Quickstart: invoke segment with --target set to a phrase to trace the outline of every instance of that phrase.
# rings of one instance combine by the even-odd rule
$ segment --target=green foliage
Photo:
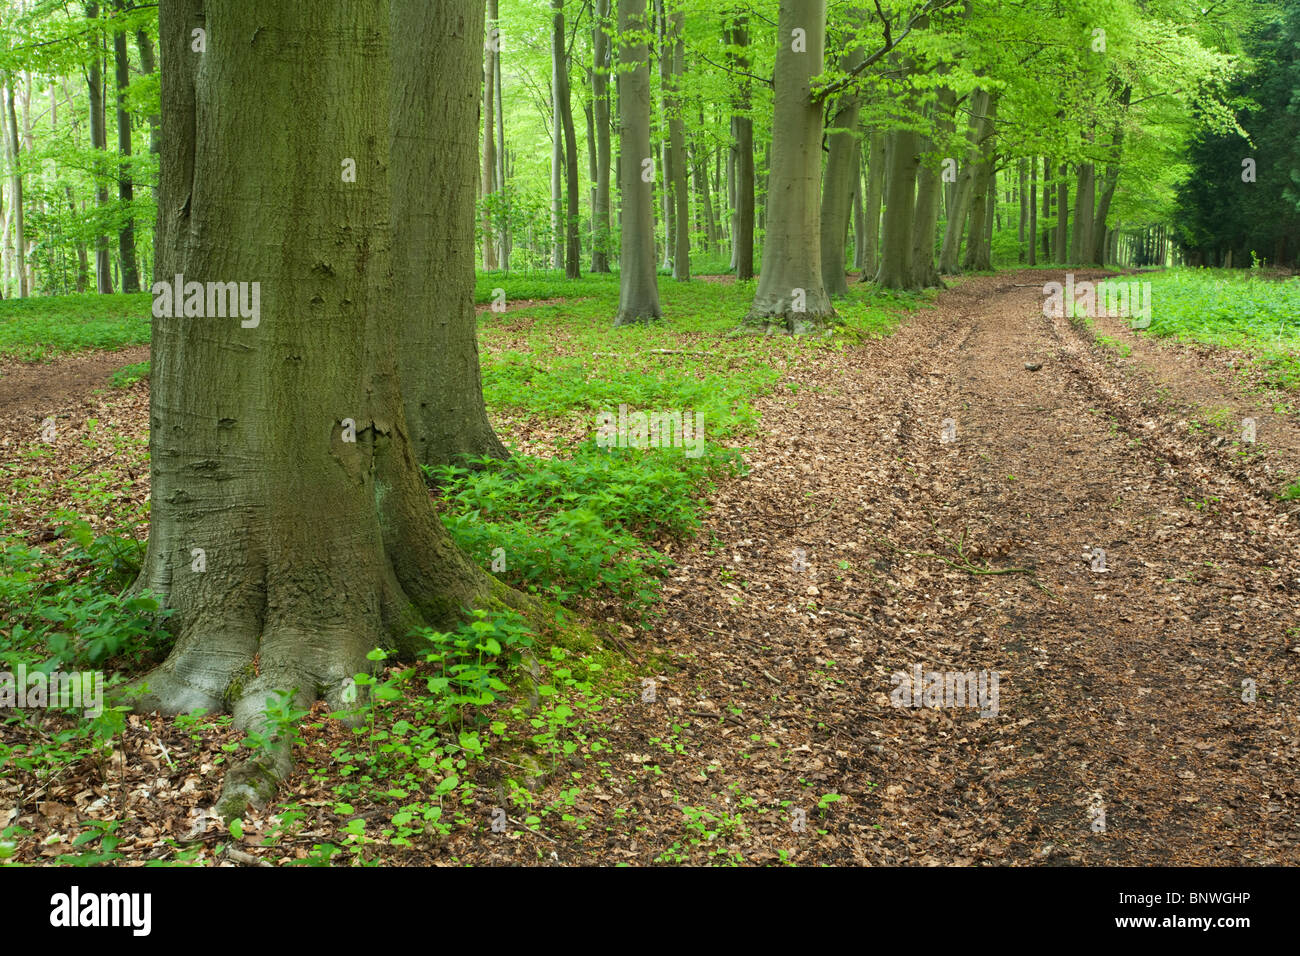
[[[128,364],[115,372],[110,376],[109,383],[113,388],[127,388],[149,377],[151,370],[151,363],[148,359],[139,363]]]
[[[12,538],[0,542],[0,661],[10,667],[19,662],[39,665],[42,670],[98,667],[113,659],[130,666],[155,656],[166,636],[159,623],[168,613],[148,594],[129,596],[121,591],[138,570],[143,553],[143,543],[111,535],[95,536],[85,522],[75,522],[60,529],[68,545],[57,558]]]
[[[655,600],[654,580],[669,562],[645,542],[661,535],[680,537],[692,533],[699,525],[703,504],[698,498],[712,488],[712,478],[743,466],[737,455],[712,448],[699,458],[687,458],[677,449],[600,449],[591,441],[580,446],[572,459],[544,459],[518,456],[506,462],[483,459],[474,471],[454,466],[428,470],[447,506],[442,509],[443,521],[459,545],[486,567],[491,566],[497,548],[502,550],[506,569],[499,576],[507,583],[562,600],[601,586],[634,609],[646,606]]]
[[[110,350],[150,343],[150,298],[147,293],[128,295],[78,295],[0,300],[0,356],[10,356],[25,360],[49,359],[59,354],[95,349]]]

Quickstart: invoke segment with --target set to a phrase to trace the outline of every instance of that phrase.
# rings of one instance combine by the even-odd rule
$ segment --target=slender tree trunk
[[[499,54],[499,34],[494,35],[489,32],[497,27],[498,13],[498,0],[487,0],[487,18],[488,42],[484,44],[484,70],[482,123],[483,135],[481,192],[484,202],[481,220],[482,240],[482,262],[484,270],[496,270],[499,266],[497,254],[497,243],[494,235],[491,198],[495,192],[497,167],[495,124],[495,90],[496,70],[494,61]]]
[[[939,170],[931,163],[922,162],[917,171],[917,196],[914,218],[911,264],[913,284],[925,288],[943,285],[935,261],[935,243],[939,214],[943,196],[943,186]],[[949,140],[955,127],[955,94],[948,87],[941,87],[938,92],[935,110],[935,123],[940,143]],[[925,136],[919,144],[921,153],[928,154],[934,151],[934,141]]]
[[[26,243],[24,217],[23,179],[20,169],[20,145],[15,108],[14,90],[15,76],[11,72],[6,78],[6,126],[10,171],[11,203],[14,227],[14,256],[13,260],[16,276],[17,296],[25,299],[29,294],[26,263]]]
[[[823,72],[825,33],[825,0],[781,0],[778,18],[773,130],[765,222],[767,231],[758,285],[749,319],[768,328],[778,328],[797,334],[818,330],[836,315],[821,279],[820,204],[821,141],[823,128],[821,103],[812,98],[812,80]]]
[[[399,302],[403,303],[399,357],[405,414],[412,452],[418,464],[438,466],[486,457],[509,457],[487,418],[482,394],[474,296],[475,290],[474,187],[479,149],[478,134],[484,27],[481,1],[461,0],[425,19],[394,6],[394,16],[406,21],[441,24],[441,30],[416,36],[392,38],[397,81],[391,101],[389,164],[393,229],[397,240],[391,256]],[[362,185],[360,170],[355,183],[344,184],[350,190]],[[490,165],[483,186],[495,182]]]
[[[661,318],[655,263],[653,180],[653,156],[650,139],[650,90],[648,52],[644,34],[649,28],[646,15],[646,0],[618,0],[619,70],[617,74],[620,151],[619,167],[621,238],[620,273],[620,300],[615,326]]]
[[[593,39],[594,66],[592,76],[593,102],[593,116],[596,138],[596,187],[593,205],[594,238],[591,272],[610,273],[609,255],[610,219],[610,165],[611,159],[609,81],[610,57],[609,28],[610,0],[596,0]]]
[[[853,209],[854,253],[853,268],[860,271],[865,268],[866,238],[865,207],[863,194],[862,143],[861,138],[855,138],[853,157],[853,174],[854,192]]]
[[[580,277],[580,256],[579,181],[576,140],[571,104],[568,62],[565,41],[564,0],[552,0],[555,83],[555,93],[558,105],[558,115],[564,139],[566,183],[566,212],[564,226],[564,265],[566,278],[575,279]]]
[[[835,131],[828,134],[828,153],[823,185],[820,212],[821,271],[823,286],[831,297],[848,295],[845,270],[845,239],[853,202],[855,169],[854,158],[857,140],[855,135],[860,107],[860,97],[854,92],[840,97],[830,120],[830,128]],[[840,59],[840,70],[847,72],[855,69],[866,59],[862,47],[856,47]]]
[[[104,104],[103,73],[103,39],[97,24],[92,32],[91,41],[93,50],[87,78],[90,114],[90,133],[92,149],[97,150],[94,174],[97,215],[102,216],[108,203],[108,192],[101,160],[107,150]],[[95,238],[95,264],[97,292],[110,295],[113,291],[111,261],[106,236],[102,232]],[[87,20],[97,21],[99,11],[98,2],[85,4]]]
[[[1030,177],[1028,205],[1029,225],[1028,223],[1027,265],[1033,268],[1037,263],[1038,235],[1038,207],[1037,198],[1038,176],[1037,156],[1029,158],[1028,164]]]
[[[975,166],[972,181],[972,201],[970,211],[966,254],[963,261],[963,268],[968,271],[987,271],[992,269],[990,244],[987,240],[989,228],[994,211],[990,198],[990,186],[995,183],[996,153],[994,132],[998,99],[997,95],[989,95],[985,121],[981,124],[980,159]]]
[[[152,349],[150,457],[152,504],[148,554],[137,587],[150,589],[173,613],[168,622],[178,638],[167,660],[147,676],[139,709],[233,711],[237,725],[262,726],[268,695],[291,690],[301,706],[320,696],[339,708],[346,679],[371,667],[366,654],[376,646],[416,652],[415,626],[453,627],[467,608],[491,600],[520,601],[456,548],[438,520],[411,453],[399,384],[397,346],[402,318],[391,276],[390,255],[398,241],[390,222],[389,143],[430,140],[428,129],[390,130],[389,88],[404,96],[422,67],[437,75],[444,65],[401,49],[443,34],[479,43],[483,9],[479,0],[440,4],[395,0],[390,5],[321,0],[311,4],[250,4],[241,0],[163,0],[160,6],[163,108],[160,220],[167,219],[159,275],[182,274],[186,282],[261,282],[259,321],[250,328],[238,317],[197,319],[172,317],[156,294]],[[229,772],[224,795],[239,803],[269,797],[254,774]],[[460,132],[466,161],[456,174],[461,194],[473,197],[476,130]],[[354,152],[358,182],[323,187],[320,175]],[[207,50],[198,57],[190,49],[191,29],[208,29]],[[463,263],[473,260],[473,239],[461,236]],[[265,136],[266,115],[277,117],[277,137]],[[197,149],[200,142],[226,143],[234,148]],[[398,49],[390,70],[389,35]],[[433,100],[424,115],[436,116],[440,101]]]
[[[879,247],[880,225],[886,162],[885,133],[874,131],[868,136],[868,152],[864,201],[865,233],[861,281],[874,281],[879,268]]]
[[[965,228],[975,197],[975,178],[982,159],[982,144],[990,129],[987,118],[989,113],[990,99],[989,93],[981,88],[971,92],[969,108],[970,112],[967,129],[967,152],[955,185],[940,255],[939,271],[944,274],[955,274],[960,271],[961,249]]]
[[[751,103],[751,91],[749,78],[743,75],[737,81],[733,120],[735,140],[736,226],[732,241],[736,251],[736,270],[738,282],[754,278],[753,255],[755,216],[755,182],[753,152],[753,123],[748,113]],[[738,51],[735,58],[737,70],[748,72],[750,65],[748,50],[749,38],[748,17],[737,14],[731,30],[732,44]]]
[[[116,93],[116,114],[118,138],[119,165],[118,170],[119,196],[124,218],[119,229],[119,259],[122,279],[121,288],[123,293],[136,293],[140,291],[139,271],[136,253],[134,215],[134,187],[131,158],[132,152],[132,137],[131,116],[126,103],[127,88],[130,82],[130,67],[126,31],[119,28],[114,34],[114,50]],[[119,0],[115,6],[119,14],[123,11],[123,3]]]
[[[1019,205],[1018,239],[1020,250],[1018,258],[1021,263],[1026,261],[1026,234],[1029,227],[1029,201],[1027,189],[1028,185],[1028,161],[1022,157],[1017,164],[1018,178],[1017,198]]]
[[[1068,164],[1062,163],[1059,168],[1056,206],[1057,220],[1055,238],[1056,261],[1063,264],[1068,263],[1069,209]]]

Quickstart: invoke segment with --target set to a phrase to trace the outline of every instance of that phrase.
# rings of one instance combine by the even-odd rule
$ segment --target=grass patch
[[[93,349],[112,350],[150,343],[152,296],[148,293],[103,295],[90,294],[0,300],[0,357],[12,357],[27,361],[48,360],[58,355]]]

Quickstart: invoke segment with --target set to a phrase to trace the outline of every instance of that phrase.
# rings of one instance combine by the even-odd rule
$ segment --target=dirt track
[[[596,824],[556,846],[525,832],[454,840],[460,859],[536,861],[538,850],[563,862],[652,862],[662,856],[705,863],[720,848],[749,862],[963,864],[1297,864],[1296,674],[1300,664],[1300,530],[1289,506],[1276,500],[1278,462],[1269,449],[1296,447],[1296,425],[1230,392],[1186,350],[1149,347],[1152,363],[1116,362],[1084,332],[1042,315],[1041,273],[968,280],[891,338],[848,352],[763,408],[766,436],[751,456],[752,475],[723,489],[701,541],[686,554],[670,588],[668,619],[653,638],[682,664],[657,684],[654,703],[624,702],[611,719],[612,774],[586,768],[576,811]],[[893,707],[891,675],[919,664],[926,670],[998,672],[998,711]],[[1260,415],[1259,442],[1244,459],[1231,435],[1189,431],[1182,390]],[[692,847],[694,808],[706,808],[714,838]],[[928,554],[987,572],[1019,568],[1032,573],[975,574]],[[956,442],[941,442],[944,418],[956,422]],[[1093,569],[1093,548],[1105,549],[1105,571]],[[847,797],[818,810],[827,792]],[[801,547],[809,570],[793,570]]]

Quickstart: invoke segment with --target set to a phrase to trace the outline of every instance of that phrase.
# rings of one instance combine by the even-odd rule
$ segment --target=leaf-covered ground
[[[1040,272],[966,279],[889,337],[776,363],[777,387],[753,399],[762,430],[745,453],[750,472],[719,484],[701,535],[673,546],[662,616],[648,633],[625,626],[610,605],[606,623],[635,673],[618,693],[598,684],[572,748],[534,791],[498,785],[513,758],[504,751],[461,796],[459,826],[400,847],[362,841],[353,858],[399,863],[698,864],[1297,864],[1300,860],[1296,676],[1300,668],[1300,533],[1295,504],[1278,496],[1300,470],[1300,431],[1284,397],[1237,373],[1240,355],[1136,336],[1111,319],[1091,327],[1043,316]],[[353,737],[321,713],[298,752],[300,767],[283,795],[296,809],[292,828],[273,808],[232,832],[202,815],[216,795],[229,734],[133,716],[111,752],[45,775],[39,792],[10,775],[0,785],[0,823],[31,831],[17,846],[17,859],[59,859],[90,820],[117,820],[114,848],[124,862],[174,858],[248,864],[301,859],[343,831],[376,833],[395,809],[339,801],[340,761],[325,759]],[[997,673],[997,710],[894,706],[895,673],[921,670]],[[68,410],[71,429],[93,416],[105,428],[144,438],[146,383]],[[82,466],[73,450],[48,474],[61,481]],[[576,420],[551,424],[548,440],[582,428]],[[1242,417],[1257,419],[1256,443],[1241,441]]]

